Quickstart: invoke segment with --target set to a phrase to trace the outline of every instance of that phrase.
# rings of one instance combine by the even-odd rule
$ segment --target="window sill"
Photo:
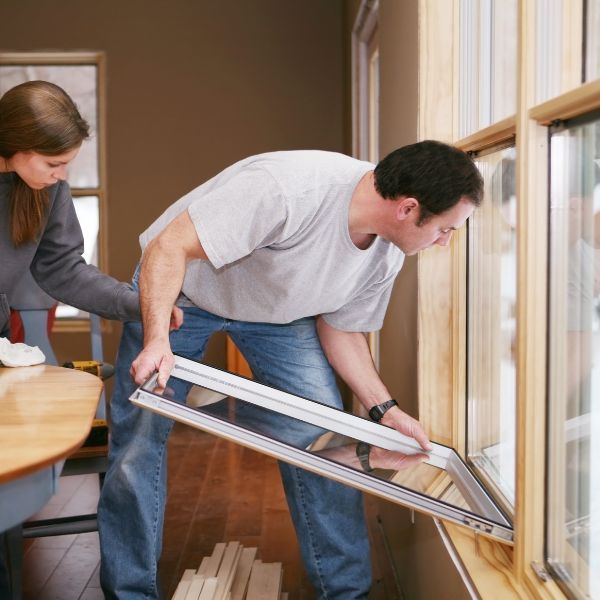
[[[468,590],[474,598],[513,598],[549,600],[564,600],[565,596],[553,581],[541,582],[533,575],[525,577],[526,581],[519,581],[516,575],[512,556],[513,552],[512,548],[501,543],[475,534],[463,527],[434,519],[443,542]]]

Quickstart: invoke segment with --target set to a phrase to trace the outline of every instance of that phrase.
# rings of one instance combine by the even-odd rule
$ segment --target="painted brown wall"
[[[379,0],[380,94],[380,157],[397,148],[417,141],[418,109],[418,0]],[[413,516],[410,511],[382,500],[378,502],[378,512],[404,597],[417,600],[435,598],[459,600],[470,597],[456,570],[431,518],[417,514]],[[397,398],[403,410],[418,417],[417,358],[417,257],[408,257],[396,282],[380,338],[380,372],[393,397]]]
[[[231,163],[253,153],[280,149],[311,148],[346,151],[346,110],[342,0],[254,0],[250,2],[235,0],[105,0],[101,2],[20,0],[16,2],[0,2],[0,51],[44,51],[101,50],[107,54],[107,132],[109,272],[119,279],[129,280],[139,254],[137,237],[169,204]],[[68,345],[79,356],[87,356],[87,337],[69,334]],[[222,364],[225,359],[223,338],[212,349],[211,361]],[[106,337],[107,356],[114,355],[120,327]],[[57,339],[59,355],[66,355],[64,335]]]

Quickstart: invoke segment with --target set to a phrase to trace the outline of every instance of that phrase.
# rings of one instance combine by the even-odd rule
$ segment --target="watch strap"
[[[370,444],[363,441],[359,441],[356,446],[356,454],[360,462],[362,468],[365,472],[369,472],[373,471],[370,465],[369,459],[371,447]]]
[[[398,405],[395,399],[391,399],[380,404],[373,406],[369,411],[369,416],[373,421],[378,422],[382,419],[385,413],[391,408]]]

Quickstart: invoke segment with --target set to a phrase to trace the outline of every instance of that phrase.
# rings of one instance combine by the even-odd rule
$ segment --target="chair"
[[[97,530],[97,513],[47,519],[31,520],[0,534],[0,564],[0,595],[13,600],[20,600],[22,587],[23,538],[30,538],[85,533]],[[48,364],[58,364],[50,342],[49,335],[54,317],[55,305],[54,301],[52,307],[34,308],[29,307],[17,310],[11,310],[11,342],[23,341],[28,344],[40,347],[44,353]],[[101,487],[108,465],[108,439],[102,445],[85,445],[64,461],[64,465],[57,465],[56,472],[63,476],[97,473]],[[100,323],[100,318],[96,315],[90,315],[91,345],[92,359],[103,364],[103,354]],[[106,418],[105,396],[103,392],[99,401],[96,418],[102,420]]]
[[[26,344],[39,347],[45,354],[47,364],[58,364],[50,342],[48,334],[54,319],[55,306],[49,309],[30,309],[13,311],[11,315],[11,332],[16,330],[15,334],[11,334],[11,341],[20,341],[20,336]],[[23,524],[23,538],[29,538],[82,533],[97,530],[97,513],[30,521]],[[61,477],[94,473],[98,474],[101,487],[108,464],[108,440],[102,440],[103,443],[86,443],[77,451],[66,459],[61,471]],[[103,353],[100,318],[90,313],[91,349],[92,360],[103,364]],[[96,414],[96,425],[106,428],[106,405],[104,391],[102,393]]]

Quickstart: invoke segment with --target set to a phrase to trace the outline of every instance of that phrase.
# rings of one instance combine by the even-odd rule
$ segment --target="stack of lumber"
[[[282,578],[282,563],[264,563],[256,558],[258,548],[244,548],[237,540],[227,543],[217,543],[211,555],[203,558],[198,569],[186,569],[171,600],[287,600],[288,594],[281,592]]]

